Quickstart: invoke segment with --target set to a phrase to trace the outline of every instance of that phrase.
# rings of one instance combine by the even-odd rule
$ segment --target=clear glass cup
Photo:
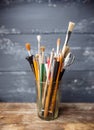
[[[37,109],[38,115],[41,119],[48,120],[52,120],[57,118],[58,117],[59,107],[60,100],[59,95],[59,83],[53,82],[55,83],[49,82],[44,82],[36,81],[37,98]]]

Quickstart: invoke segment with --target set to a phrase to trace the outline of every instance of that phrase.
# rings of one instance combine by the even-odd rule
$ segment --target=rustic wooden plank
[[[23,32],[27,33],[28,32],[42,32],[40,31],[46,32],[50,31],[57,32],[61,30],[61,31],[65,31],[67,27],[68,22],[71,20],[75,21],[77,24],[76,30],[80,32],[94,32],[93,28],[94,24],[94,19],[93,15],[94,9],[94,4],[88,4],[88,7],[87,4],[79,4],[75,2],[69,2],[65,3],[63,2],[59,2],[56,4],[52,4],[49,8],[48,3],[40,4],[23,4],[15,5],[15,7],[9,6],[5,8],[0,8],[0,16],[1,20],[0,21],[0,25],[4,25],[5,27],[5,32],[11,32],[15,33],[15,27],[18,33]],[[53,6],[55,5],[55,7]],[[17,14],[19,15],[16,15]],[[24,17],[25,16],[27,17]]]
[[[51,130],[83,130],[81,129],[86,130],[93,130],[94,129],[94,125],[90,123],[87,123],[87,126],[86,124],[82,124],[78,123],[79,124],[76,123],[75,125],[71,123],[72,124],[64,124],[62,127],[62,124],[51,124],[47,125],[47,124],[42,125],[44,124],[39,124],[25,125],[21,125],[17,124],[19,125],[14,124],[10,125],[5,125],[1,126],[1,130],[8,130],[6,129],[11,130],[33,130],[31,129],[36,130],[45,130],[43,129],[48,130],[48,129]]]
[[[13,47],[17,46],[20,47],[24,46],[26,42],[30,42],[32,46],[33,49],[37,49],[37,40],[36,38],[37,34],[32,34],[33,33],[29,34],[11,34],[3,35],[5,34],[0,35],[0,44],[3,45],[2,49],[9,46]],[[86,47],[94,47],[93,40],[94,42],[94,33],[87,34],[85,33],[81,34],[77,33],[74,31],[73,32],[70,39],[69,44],[72,47],[79,47],[77,48],[82,47],[82,48]],[[41,40],[41,44],[45,45],[47,50],[50,51],[52,47],[56,48],[56,41],[59,36],[61,39],[61,47],[63,46],[65,38],[66,33],[62,34],[50,34],[50,32],[47,33],[49,34],[41,34],[42,38]],[[1,45],[0,47],[1,49]]]
[[[64,129],[65,130],[82,130],[80,129],[87,130],[93,130],[94,128],[94,104],[86,103],[72,103],[70,104],[66,103],[60,104],[60,109],[59,118],[58,118],[54,120],[49,122],[50,121],[45,121],[40,119],[37,115],[37,113],[36,104],[32,103],[0,103],[0,126],[1,130],[6,130],[6,128],[10,130],[15,129],[20,130],[27,130],[31,129],[38,130],[36,129],[43,130],[45,127],[45,129],[58,130],[56,129],[60,130]]]
[[[25,59],[28,54],[25,48],[25,44],[26,42],[30,42],[31,43],[31,47],[32,51],[30,51],[34,54],[37,53],[37,44],[36,35],[9,35],[7,36],[1,36],[0,39],[0,71],[9,71],[26,70],[30,70],[30,69],[29,65]],[[69,45],[71,46],[71,50],[75,56],[75,61],[73,65],[71,66],[71,70],[94,70],[94,43],[93,45],[94,39],[94,35],[75,35],[73,34],[70,41]],[[65,35],[43,35],[43,37],[41,43],[41,44],[46,46],[46,52],[49,53],[50,53],[51,49],[54,48],[56,49],[56,39],[61,36],[62,42],[61,48],[62,48],[65,37]]]

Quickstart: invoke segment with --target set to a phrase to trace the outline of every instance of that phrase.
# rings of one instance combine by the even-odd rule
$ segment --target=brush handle
[[[54,55],[54,52],[51,52],[50,62],[48,70],[48,73],[45,85],[44,89],[42,102],[44,108],[45,101],[47,90],[48,83],[50,72],[53,59]]]
[[[65,48],[68,44],[70,37],[74,27],[75,23],[71,22],[69,22],[68,28],[65,40],[64,45],[62,49],[62,53],[64,56],[65,52]]]
[[[44,114],[44,118],[46,118],[48,114],[49,107],[51,94],[54,82],[53,78],[54,76],[54,72],[56,68],[55,69],[56,65],[55,67],[56,61],[56,59],[54,59],[53,63],[52,74],[51,72],[50,82],[48,88],[47,95],[45,101]]]
[[[50,108],[53,114],[55,106],[56,100],[57,92],[59,85],[59,78],[61,70],[62,64],[62,62],[64,58],[61,54],[60,58],[60,62],[57,75],[56,82],[53,92],[51,103],[51,104]]]
[[[59,80],[60,82],[64,74],[65,70],[64,68],[60,73]]]
[[[41,63],[43,64],[40,64],[40,100],[42,100],[42,92],[43,90],[42,91],[43,87],[43,82],[45,82],[46,77],[46,73],[45,64]]]
[[[33,59],[33,55],[31,56],[26,57],[26,59],[29,63],[33,72],[34,72],[34,68]]]

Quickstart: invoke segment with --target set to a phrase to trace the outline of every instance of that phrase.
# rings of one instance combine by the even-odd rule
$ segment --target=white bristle
[[[37,40],[40,41],[41,40],[41,36],[39,35],[37,35]]]
[[[69,22],[68,31],[71,31],[72,32],[75,25],[75,23],[73,22]]]
[[[54,53],[54,47],[52,50],[52,53]]]

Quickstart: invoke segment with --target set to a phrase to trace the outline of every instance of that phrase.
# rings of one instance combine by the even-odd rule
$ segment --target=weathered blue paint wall
[[[46,45],[46,51],[49,52],[51,51],[51,48],[56,47],[56,41],[59,36],[62,41],[62,47],[63,45],[68,24],[69,21],[74,21],[76,24],[75,29],[71,37],[69,44],[71,49],[75,56],[75,61],[73,65],[66,71],[63,79],[61,88],[62,92],[61,99],[63,102],[94,102],[94,28],[94,5],[90,0],[85,3],[75,2],[68,2],[58,1],[60,2],[53,1],[50,5],[46,2],[39,2],[34,3],[30,1],[29,3],[13,4],[14,3],[4,4],[2,0],[0,8],[0,102],[32,102],[36,101],[35,86],[33,73],[32,73],[29,65],[25,59],[27,55],[25,48],[25,43],[30,42],[32,46],[32,53],[35,53],[37,50],[37,44],[36,35],[40,33],[42,36],[42,45]]]

